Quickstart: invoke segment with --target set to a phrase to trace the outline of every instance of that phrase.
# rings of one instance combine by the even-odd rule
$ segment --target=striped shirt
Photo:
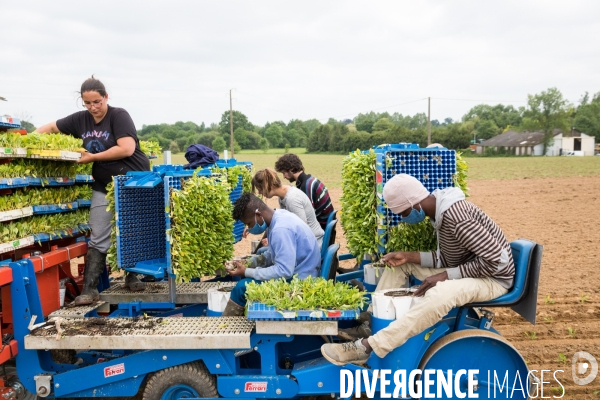
[[[449,279],[490,277],[496,280],[504,287],[508,289],[512,287],[515,273],[514,263],[511,250],[508,242],[502,231],[494,221],[478,207],[464,200],[454,202],[442,215],[443,219],[437,231],[438,245],[438,252],[421,253],[422,265],[437,268],[454,268],[447,271]]]
[[[296,183],[296,187],[304,192],[308,197],[315,211],[316,218],[324,231],[326,228],[327,220],[331,212],[333,212],[333,206],[327,189],[324,184],[314,177],[303,172],[298,177]]]

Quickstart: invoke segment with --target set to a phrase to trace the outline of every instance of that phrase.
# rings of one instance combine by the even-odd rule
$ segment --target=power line
[[[523,102],[528,102],[525,100],[485,100],[465,99],[460,99],[442,98],[432,97],[432,99],[440,100],[457,101],[479,102],[490,103],[504,103]]]

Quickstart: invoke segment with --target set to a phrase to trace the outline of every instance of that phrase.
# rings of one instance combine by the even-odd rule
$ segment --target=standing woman
[[[150,171],[149,160],[140,148],[134,123],[126,110],[109,106],[107,102],[109,97],[102,82],[93,76],[82,83],[80,94],[86,111],[81,111],[42,126],[36,130],[40,133],[65,133],[81,139],[87,152],[83,152],[78,162],[84,164],[93,163],[92,172],[94,182],[89,224],[91,228],[91,232],[85,266],[83,291],[74,301],[75,305],[89,304],[99,299],[98,285],[100,276],[106,267],[106,255],[110,245],[111,222],[113,213],[107,211],[106,188],[114,175],[124,175],[129,171]],[[124,285],[132,291],[144,290],[144,285],[135,274],[127,273]]]
[[[308,224],[311,230],[315,236],[320,248],[323,240],[324,232],[316,218],[315,212],[310,200],[306,194],[297,188],[289,185],[283,185],[276,172],[270,168],[266,168],[257,172],[252,179],[252,189],[261,195],[270,199],[274,196],[278,197],[280,207],[296,215],[303,221]]]

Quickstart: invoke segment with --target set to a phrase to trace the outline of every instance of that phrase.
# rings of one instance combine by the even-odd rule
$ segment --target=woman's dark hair
[[[300,159],[297,155],[290,153],[282,156],[276,161],[275,166],[276,171],[282,173],[288,171],[294,173],[300,172],[305,170]]]
[[[252,180],[252,190],[255,194],[257,192],[265,197],[272,189],[282,187],[281,182],[275,171],[269,168],[267,168],[257,172],[254,176]]]
[[[99,93],[102,97],[106,96],[106,90],[104,85],[101,81],[97,79],[92,75],[91,77],[85,80],[81,86],[80,95],[80,97],[83,93],[91,91],[95,91]]]

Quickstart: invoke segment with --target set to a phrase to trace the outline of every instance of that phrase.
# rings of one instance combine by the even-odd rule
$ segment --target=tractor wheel
[[[205,398],[218,397],[215,377],[211,375],[202,362],[193,362],[168,368],[157,372],[150,375],[145,386],[143,396],[143,400],[175,400],[181,398]]]
[[[512,395],[513,399],[527,399],[527,391],[532,382],[528,381],[528,368],[523,358],[513,346],[501,336],[492,332],[478,329],[470,329],[451,333],[443,337],[430,346],[421,360],[419,367],[422,371],[429,370],[445,371],[450,370],[455,374],[460,370],[480,370],[474,378],[477,382],[474,392],[478,394],[480,399],[492,398],[498,398],[505,395],[495,383],[495,376],[502,383],[506,374],[508,378],[508,385],[504,385],[504,392],[513,387],[517,388]],[[465,373],[460,380],[460,387],[462,392],[467,392],[467,377]],[[429,393],[437,393],[437,383],[434,376],[434,385],[430,386]],[[445,399],[448,397],[437,397]],[[524,397],[520,396],[525,393]]]
[[[4,364],[0,370],[0,375],[5,373],[8,378],[4,385],[6,387],[12,387],[17,391],[15,400],[35,400],[39,398],[35,395],[37,394],[32,393],[26,389],[19,380],[17,374],[17,370],[15,366],[10,364]]]

